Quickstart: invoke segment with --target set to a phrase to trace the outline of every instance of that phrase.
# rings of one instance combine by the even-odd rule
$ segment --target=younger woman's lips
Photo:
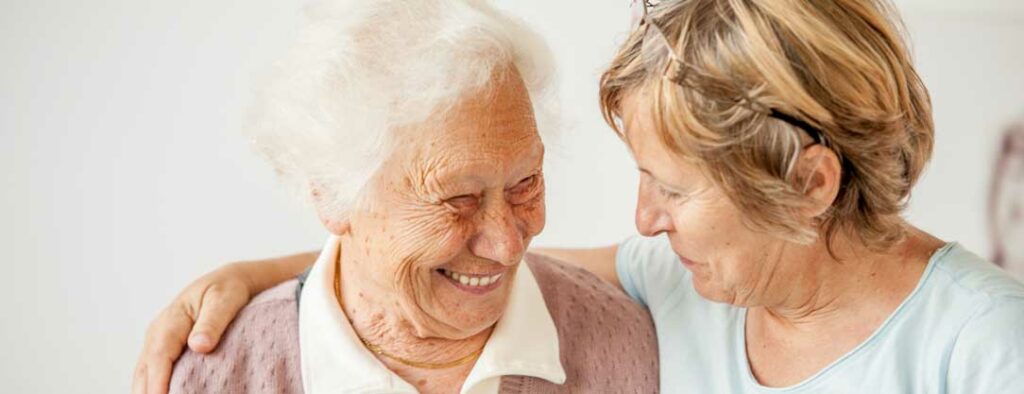
[[[684,257],[680,256],[678,256],[680,261],[681,261],[684,266],[691,269],[697,266],[698,265],[694,262]]]

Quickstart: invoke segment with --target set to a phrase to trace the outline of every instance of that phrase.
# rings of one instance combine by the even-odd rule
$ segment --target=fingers
[[[133,393],[137,390],[147,394],[166,394],[174,361],[180,356],[184,348],[187,336],[193,321],[185,311],[176,303],[167,308],[151,325],[147,332],[146,341],[137,367],[133,384]]]
[[[168,394],[170,376],[173,365],[173,360],[164,358],[165,359],[155,360],[151,364],[147,366],[147,377],[146,375],[147,394]]]
[[[146,365],[141,361],[137,364],[133,374],[132,391],[131,389],[132,394],[146,394]]]
[[[169,307],[164,310],[152,323],[147,331],[145,343],[134,373],[132,388],[134,394],[166,394],[174,363],[182,353],[186,345],[196,352],[207,353],[214,350],[226,328],[238,313],[249,301],[250,291],[244,280],[239,280],[229,271],[215,271],[186,288]]]
[[[249,301],[249,293],[247,287],[240,285],[213,285],[203,294],[195,323],[188,338],[188,345],[194,352],[207,353],[214,350],[219,343],[220,339],[230,323],[238,313]]]

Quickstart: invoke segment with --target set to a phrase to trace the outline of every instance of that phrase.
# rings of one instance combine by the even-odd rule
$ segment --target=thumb
[[[249,291],[242,286],[219,286],[213,285],[204,293],[200,302],[200,306],[196,313],[196,322],[193,326],[188,339],[188,345],[194,351],[201,353],[209,353],[217,347],[224,332],[240,311],[249,301]]]

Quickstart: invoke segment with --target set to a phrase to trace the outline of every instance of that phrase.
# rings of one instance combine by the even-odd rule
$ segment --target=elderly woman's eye
[[[450,198],[444,200],[444,204],[449,207],[461,211],[465,210],[474,209],[478,204],[479,200],[476,195],[461,195]]]
[[[514,186],[510,191],[515,192],[519,192],[527,190],[535,184],[538,178],[538,175],[533,175],[523,179]]]
[[[521,204],[533,198],[533,197],[539,189],[540,181],[540,174],[536,174],[523,179],[507,191],[509,201],[514,204]]]

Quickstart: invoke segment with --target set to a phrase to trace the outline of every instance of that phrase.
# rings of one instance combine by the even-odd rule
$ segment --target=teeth
[[[443,269],[443,274],[460,283],[463,285],[476,287],[489,285],[497,282],[504,274],[496,274],[491,276],[479,277],[472,277]]]

